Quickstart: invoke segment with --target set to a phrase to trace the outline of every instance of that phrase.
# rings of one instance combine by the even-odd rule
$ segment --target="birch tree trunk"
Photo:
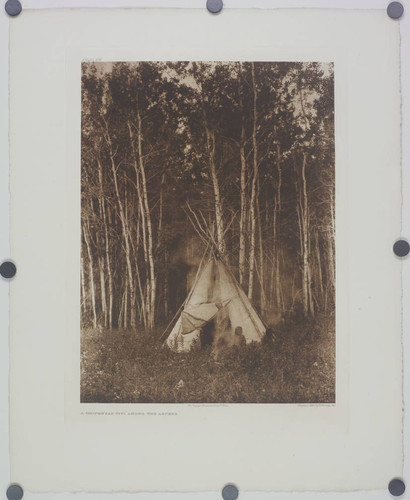
[[[107,328],[108,324],[108,313],[106,293],[105,273],[104,254],[106,257],[106,252],[104,253],[106,246],[106,241],[107,235],[105,215],[102,173],[102,167],[99,158],[97,158],[99,185],[99,197],[98,201],[99,213],[99,217],[103,224],[104,232],[104,236],[97,235],[98,249],[104,249],[102,253],[99,252],[98,259],[98,263],[100,278],[101,309],[104,321],[104,327]]]
[[[119,190],[117,174],[117,167],[115,163],[115,154],[112,147],[112,144],[108,129],[106,125],[106,139],[109,149],[109,154],[114,184],[116,198],[118,206],[124,242],[125,248],[125,254],[128,279],[130,291],[130,299],[131,307],[130,326],[134,329],[136,325],[134,283],[131,261],[130,245],[128,235],[128,229],[124,209]]]
[[[303,308],[306,316],[314,316],[314,306],[312,292],[312,282],[310,264],[310,232],[309,210],[307,189],[306,176],[307,156],[306,152],[303,152],[303,158],[301,167],[300,178],[298,193],[298,218],[300,231],[302,262],[302,279],[303,301]]]
[[[137,229],[136,240],[137,248],[134,253],[136,274],[141,300],[141,315],[145,329],[148,329],[148,320],[149,302],[150,298],[148,293],[149,279],[149,267],[148,252],[146,220],[143,199],[140,175],[140,171],[137,158],[137,154],[135,148],[135,139],[132,130],[131,124],[128,120],[127,124],[133,153],[133,163],[136,176],[136,183],[138,204],[137,215]],[[138,256],[138,248],[140,241],[140,232],[142,232],[142,244],[145,266],[144,270],[145,274],[145,289],[144,291],[139,267]]]
[[[331,226],[329,232],[330,257],[331,272],[330,273],[332,285],[334,288],[335,280],[335,210],[334,195],[332,190],[330,196],[330,202],[331,222]]]
[[[199,89],[201,105],[202,117],[205,130],[206,142],[206,148],[208,159],[208,166],[212,181],[214,197],[215,218],[216,230],[216,237],[217,249],[220,254],[224,254],[226,249],[224,238],[225,233],[224,229],[224,225],[222,201],[217,173],[215,155],[215,133],[211,128],[208,121],[204,104],[203,88],[200,81],[196,81]]]
[[[109,246],[108,226],[106,212],[105,204],[105,200],[103,198],[102,202],[103,220],[105,236],[105,255],[108,278],[108,327],[111,329],[113,325],[113,279],[111,267],[110,251]]]
[[[278,219],[280,215],[281,207],[281,193],[282,179],[281,156],[280,144],[278,143],[276,147],[276,164],[278,176],[277,181],[275,184],[274,211],[273,218],[273,276],[274,288],[274,302],[278,310],[284,313],[284,305],[282,299],[282,293],[280,275],[280,252],[278,240]]]
[[[327,277],[328,283],[326,297],[326,307],[328,303],[328,293],[334,300],[335,284],[335,271],[336,273],[335,264],[335,217],[334,202],[334,198],[333,189],[330,192],[330,212],[331,216],[330,223],[326,231],[327,239],[327,253],[328,257],[327,261],[328,265],[327,270]]]
[[[245,263],[246,241],[245,233],[246,229],[247,208],[246,203],[246,164],[244,142],[245,140],[241,140],[240,151],[241,166],[240,187],[240,223],[239,232],[240,230],[239,239],[239,280],[242,287],[245,280]],[[244,126],[242,126],[242,134],[241,132],[242,139],[244,138]]]
[[[140,296],[140,304],[139,313],[140,321],[144,324],[144,328],[147,329],[148,325],[147,310],[147,297],[144,293],[140,273],[140,268],[138,260],[139,247],[140,241],[140,232],[141,228],[140,221],[142,215],[140,210],[138,210],[137,217],[136,242],[136,247],[134,251],[135,266],[138,288]],[[147,270],[147,261],[145,261],[146,265],[146,272]]]
[[[130,139],[134,156],[134,167],[136,174],[138,195],[140,203],[141,219],[143,231],[144,253],[147,266],[147,281],[146,285],[147,289],[145,310],[146,310],[148,328],[152,330],[155,323],[156,287],[156,280],[154,259],[153,250],[153,235],[151,215],[149,207],[145,166],[143,158],[142,143],[142,122],[138,106],[137,109],[137,137],[135,138],[130,121],[128,127]],[[135,148],[135,140],[137,143],[137,148]]]
[[[107,327],[108,322],[107,309],[106,295],[105,284],[104,259],[100,256],[99,255],[98,260],[100,280],[101,305],[101,310],[104,320],[104,327]]]
[[[165,318],[168,318],[168,274],[167,269],[165,269],[164,276],[164,312]],[[169,250],[165,249],[164,260],[165,260],[165,264],[167,267],[168,259],[168,251]]]
[[[95,296],[94,273],[94,265],[92,252],[90,244],[89,232],[88,219],[83,225],[82,230],[83,228],[83,235],[87,250],[88,255],[89,267],[89,283],[91,298],[91,302],[93,317],[93,327],[96,328],[97,326],[96,298]]]
[[[307,153],[303,150],[302,157],[302,163],[300,171],[299,194],[299,209],[298,213],[300,229],[302,260],[302,280],[303,298],[304,314],[307,316],[313,316],[315,310],[313,298],[312,287],[311,256],[310,217],[306,176],[307,158]],[[310,124],[305,110],[303,90],[301,86],[299,88],[299,95],[302,115],[304,122],[304,126],[306,133],[310,128]]]
[[[163,192],[165,184],[166,177],[165,172],[164,172],[161,177],[160,197],[159,200],[159,209],[157,239],[157,250],[160,247],[162,239],[163,214]]]
[[[138,109],[137,120],[138,118],[138,148],[139,164],[141,173],[143,197],[143,200],[147,224],[148,244],[148,257],[150,273],[149,288],[148,288],[150,300],[148,315],[148,322],[150,330],[154,328],[155,316],[156,290],[156,281],[154,261],[153,250],[153,236],[151,216],[149,207],[146,177],[142,151],[142,140],[141,117]]]
[[[218,246],[218,250],[221,254],[225,254],[224,228],[223,211],[219,183],[216,170],[215,155],[215,134],[213,130],[211,130],[208,123],[204,111],[204,121],[208,156],[209,160],[208,161],[212,182],[214,194],[215,215],[216,231],[216,238]]]
[[[315,232],[315,247],[317,270],[317,279],[318,287],[320,295],[320,303],[321,307],[323,306],[324,298],[323,276],[322,269],[321,254],[320,250],[319,233],[317,229]]]
[[[82,315],[83,321],[86,317],[87,313],[87,299],[85,285],[84,256],[83,258],[84,248],[82,248],[81,253],[81,303]]]
[[[259,184],[259,180],[258,178],[257,188],[256,205],[256,209],[258,232],[259,254],[259,271],[260,293],[260,306],[262,314],[264,315],[266,311],[266,301],[265,282],[264,275],[265,277],[264,262],[264,252],[263,247],[262,228],[262,224],[260,212],[259,201],[258,203],[260,191]]]
[[[251,63],[252,84],[253,92],[253,129],[252,134],[253,156],[253,174],[251,190],[250,211],[250,239],[249,262],[249,275],[248,296],[250,300],[252,300],[254,291],[255,257],[256,241],[256,196],[258,177],[258,161],[257,138],[256,139],[257,131],[257,92],[255,80],[255,76],[254,63]]]
[[[127,278],[126,280],[124,292],[124,301],[123,320],[123,325],[124,329],[127,329],[128,327],[128,286],[129,284]]]
[[[246,241],[245,235],[246,231],[247,206],[246,193],[246,165],[245,146],[246,142],[245,121],[245,114],[243,100],[243,93],[242,82],[241,84],[239,95],[240,99],[240,105],[242,113],[241,131],[240,146],[239,144],[241,169],[240,176],[240,213],[239,236],[239,280],[242,287],[244,285],[245,277],[245,263]],[[240,69],[242,75],[242,65],[240,62]]]

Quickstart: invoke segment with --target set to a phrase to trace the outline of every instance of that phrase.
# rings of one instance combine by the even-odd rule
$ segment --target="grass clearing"
[[[181,354],[172,352],[158,341],[158,335],[149,335],[131,330],[100,330],[88,328],[82,330],[81,353],[81,402],[87,403],[335,403],[335,339],[333,318],[318,317],[314,320],[287,324],[277,331],[272,342],[253,343],[240,347],[232,347],[215,355],[210,348]]]

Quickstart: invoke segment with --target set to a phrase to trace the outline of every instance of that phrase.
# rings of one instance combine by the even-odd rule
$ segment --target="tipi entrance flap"
[[[186,334],[191,332],[196,329],[201,327],[215,316],[219,308],[213,303],[204,303],[196,305],[191,304],[187,304],[184,309],[181,313],[182,329],[182,334]]]

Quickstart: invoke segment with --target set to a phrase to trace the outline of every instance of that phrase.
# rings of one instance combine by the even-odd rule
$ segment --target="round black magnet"
[[[16,16],[20,14],[22,10],[22,6],[19,0],[7,0],[6,4],[5,5],[5,9],[8,15],[12,16]]]
[[[22,488],[18,485],[14,484],[9,486],[6,492],[7,499],[10,500],[20,500],[23,498],[24,492]]]
[[[400,2],[394,1],[389,4],[387,8],[387,13],[391,19],[397,19],[401,18],[404,12],[404,8],[403,6]]]
[[[228,484],[223,488],[222,492],[222,496],[223,500],[235,500],[238,498],[239,492],[236,486],[231,484]]]
[[[222,0],[207,0],[206,6],[207,6],[208,11],[215,14],[220,12],[221,11],[223,7],[223,3]]]
[[[397,257],[404,257],[408,255],[410,250],[410,246],[408,242],[405,240],[399,240],[394,243],[393,247],[393,251]]]
[[[389,482],[388,488],[391,495],[396,496],[402,496],[405,491],[405,486],[404,481],[398,478],[395,478]]]
[[[3,278],[10,279],[14,277],[17,271],[16,266],[13,262],[9,261],[4,261],[0,266],[0,274]]]

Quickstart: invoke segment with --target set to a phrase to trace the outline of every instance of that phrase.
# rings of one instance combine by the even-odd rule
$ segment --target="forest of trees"
[[[185,298],[204,252],[211,249],[218,251],[267,323],[274,323],[291,315],[306,317],[333,313],[335,300],[334,84],[332,63],[198,62],[142,62],[138,63],[84,63],[82,70],[82,197],[81,308],[83,325],[108,328],[130,328],[151,331],[168,323]]]

